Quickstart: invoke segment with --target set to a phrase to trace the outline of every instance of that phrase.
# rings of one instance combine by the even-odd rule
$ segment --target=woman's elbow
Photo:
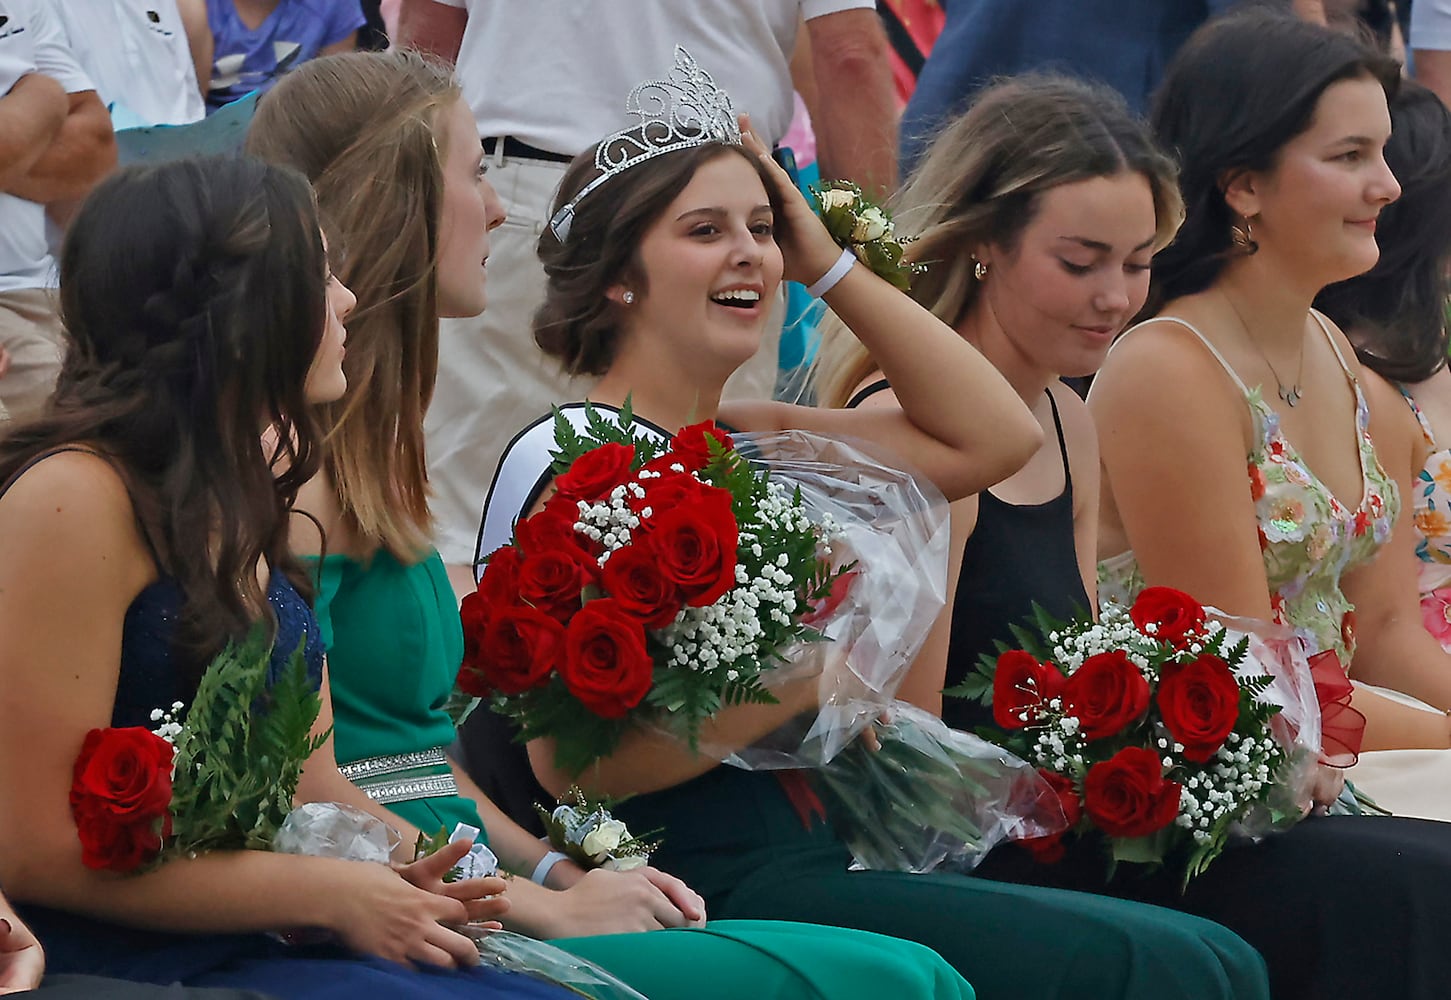
[[[980,492],[1008,478],[1022,468],[1043,445],[1044,433],[1032,414],[1024,408],[1022,420],[1017,417],[1004,421],[973,446],[958,450],[958,459],[949,475],[942,477],[937,484],[949,501],[955,501]]]

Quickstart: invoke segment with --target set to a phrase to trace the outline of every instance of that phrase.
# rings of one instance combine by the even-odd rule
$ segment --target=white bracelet
[[[825,274],[814,283],[807,287],[808,294],[815,298],[821,298],[839,283],[851,269],[857,259],[855,254],[850,248],[844,248],[837,260]]]
[[[551,850],[544,855],[538,863],[530,877],[531,881],[543,886],[549,874],[555,864],[568,859],[566,854]]]

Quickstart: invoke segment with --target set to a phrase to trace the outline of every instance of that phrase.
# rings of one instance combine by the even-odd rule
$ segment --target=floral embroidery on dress
[[[1365,562],[1389,539],[1401,499],[1396,485],[1379,463],[1369,431],[1369,407],[1358,383],[1347,368],[1356,400],[1356,424],[1363,490],[1356,507],[1350,510],[1313,474],[1281,431],[1279,414],[1264,402],[1261,388],[1242,388],[1254,422],[1256,444],[1247,459],[1248,483],[1257,514],[1259,537],[1275,621],[1291,626],[1304,639],[1311,654],[1333,649],[1347,666],[1354,649],[1354,612],[1340,585],[1344,572]],[[1130,603],[1146,585],[1131,550],[1099,563],[1099,600]],[[1236,380],[1231,368],[1196,329],[1191,328]]]
[[[1432,451],[1417,478],[1408,501],[1411,505],[1412,521],[1418,535],[1415,551],[1420,564],[1418,587],[1420,595],[1423,624],[1446,650],[1451,651],[1451,449],[1438,449],[1429,422],[1404,385],[1398,386],[1420,424],[1423,436]]]

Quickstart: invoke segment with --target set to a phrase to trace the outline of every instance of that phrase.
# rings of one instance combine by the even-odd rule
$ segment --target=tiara
[[[742,137],[731,99],[683,47],[676,46],[674,66],[667,80],[647,80],[634,88],[626,103],[626,113],[639,117],[639,125],[611,134],[596,145],[594,163],[601,173],[581,189],[550,221],[550,228],[561,244],[567,239],[577,206],[587,195],[618,174],[659,155],[713,142],[740,143]]]

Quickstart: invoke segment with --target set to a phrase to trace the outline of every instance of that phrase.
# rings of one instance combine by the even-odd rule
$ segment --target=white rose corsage
[[[585,869],[602,868],[618,871],[627,871],[648,865],[650,853],[659,846],[659,841],[647,841],[632,835],[625,824],[612,816],[604,803],[591,801],[576,787],[553,809],[535,806],[543,820],[549,842],[554,849],[562,853]]]
[[[868,199],[854,182],[833,179],[810,187],[810,193],[815,201],[818,213],[832,238],[845,249],[851,250],[860,261],[881,277],[903,291],[909,290],[912,278],[926,270],[925,265],[905,260],[905,241],[896,237],[892,220],[888,212]]]

